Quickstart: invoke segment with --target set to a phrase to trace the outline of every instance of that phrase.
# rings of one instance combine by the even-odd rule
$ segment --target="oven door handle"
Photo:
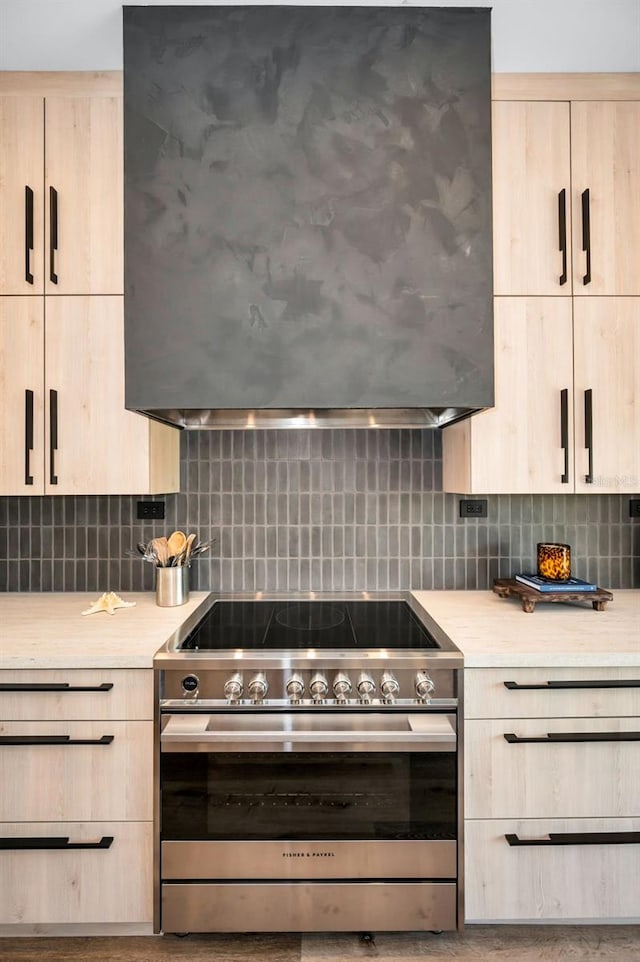
[[[370,752],[455,752],[457,741],[455,727],[447,715],[421,716],[405,716],[406,728],[359,729],[355,727],[340,729],[317,729],[269,728],[241,729],[225,726],[216,728],[217,716],[196,716],[174,715],[168,717],[160,738],[161,751],[186,753],[201,752],[219,753],[234,752],[272,753],[297,751]]]

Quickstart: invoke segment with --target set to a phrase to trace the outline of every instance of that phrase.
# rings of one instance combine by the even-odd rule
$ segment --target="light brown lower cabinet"
[[[636,922],[640,919],[640,887],[637,882],[640,859],[640,818],[632,819],[582,819],[542,820],[538,819],[478,820],[470,819],[465,822],[465,897],[467,922],[539,922],[543,921]]]
[[[469,922],[604,922],[640,922],[640,888],[636,883],[640,854],[640,672],[632,667],[553,668],[543,667],[465,669],[464,778],[465,836],[465,919]]]
[[[0,824],[3,848],[0,852],[0,925],[69,925],[152,924],[153,822],[65,822],[20,822]]]
[[[152,818],[153,752],[153,727],[150,721],[76,721],[0,722],[0,737],[14,740],[14,744],[0,744],[2,775],[0,783],[0,809],[4,821],[80,820],[97,821],[113,819],[146,820]]]
[[[35,670],[0,672],[0,852],[0,934],[128,933],[151,934],[153,923],[153,675],[152,669]]]
[[[553,718],[535,719],[507,719],[469,720],[465,722],[465,811],[468,818],[607,817],[640,815],[640,736],[637,718]],[[637,740],[614,740],[623,739],[635,733]]]

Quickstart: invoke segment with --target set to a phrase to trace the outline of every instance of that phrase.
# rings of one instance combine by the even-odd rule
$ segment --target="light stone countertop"
[[[503,599],[489,591],[415,591],[414,596],[464,653],[465,667],[571,667],[640,666],[640,590],[615,590],[614,599],[604,612],[596,612],[588,605],[540,603],[532,614],[523,613],[518,599]],[[170,609],[156,606],[154,592],[120,593],[124,601],[136,601],[136,607],[117,609],[113,617],[102,611],[84,617],[80,613],[96,600],[100,593],[0,593],[0,668],[151,668],[154,654],[168,640],[208,597],[208,592],[192,592],[188,604]]]
[[[595,611],[590,604],[575,604],[570,602],[537,604],[534,613],[525,613],[517,598],[502,598],[490,591],[415,591],[413,595],[463,653],[465,668],[524,667],[605,667],[640,666],[640,590],[612,590],[613,600],[602,613]]]
[[[113,615],[101,611],[84,616],[80,613],[99,597],[102,592],[28,593],[0,593],[0,668],[10,669],[85,668],[152,668],[153,656],[209,595],[207,591],[190,592],[189,602],[181,606],[165,608],[155,605],[155,592],[119,592],[123,601],[136,602],[136,607],[116,609]]]

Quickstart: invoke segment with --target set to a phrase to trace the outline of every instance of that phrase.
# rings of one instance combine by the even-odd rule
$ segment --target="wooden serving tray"
[[[530,613],[534,611],[537,603],[579,602],[584,604],[589,602],[595,611],[605,611],[608,602],[613,601],[613,594],[605,589],[598,588],[594,591],[582,591],[578,592],[562,591],[549,591],[541,592],[513,579],[494,579],[493,591],[501,597],[518,597],[521,601],[523,611]]]

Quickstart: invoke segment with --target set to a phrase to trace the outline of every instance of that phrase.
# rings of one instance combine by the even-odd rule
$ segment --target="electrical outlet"
[[[632,518],[640,518],[640,499],[629,499],[629,516]]]
[[[476,518],[487,517],[488,509],[488,503],[486,499],[477,499],[469,500],[461,499],[459,503],[460,518]]]
[[[165,501],[137,501],[137,519],[146,520],[156,520],[165,518]]]

